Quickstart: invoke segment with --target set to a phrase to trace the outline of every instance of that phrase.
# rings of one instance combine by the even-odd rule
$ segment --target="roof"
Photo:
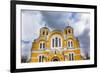
[[[66,27],[64,28],[70,28],[74,29],[70,26],[68,26]]]
[[[49,29],[47,27],[43,27],[40,29]]]

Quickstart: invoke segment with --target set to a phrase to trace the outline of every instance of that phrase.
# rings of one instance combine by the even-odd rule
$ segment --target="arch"
[[[39,44],[39,48],[42,50],[45,49],[45,42],[41,41]]]
[[[61,36],[63,39],[64,37],[63,32],[62,32],[58,30],[56,30],[52,31],[48,36],[48,40],[49,39],[54,35],[57,34]]]
[[[56,56],[52,58],[51,61],[60,61],[59,57]]]
[[[62,48],[64,44],[63,45],[64,37],[63,32],[56,30],[54,31],[53,31],[49,34],[48,35],[47,39],[49,40],[47,40],[50,44],[50,48],[58,48]],[[56,47],[54,44],[56,41]],[[56,37],[57,37],[57,38],[56,39]],[[58,47],[58,46],[59,46],[60,47]]]
[[[67,26],[64,30],[64,31],[66,35],[71,34],[75,33],[73,32],[73,28],[71,26]]]
[[[74,60],[74,56],[75,56],[73,52],[70,52],[69,55],[69,60]]]
[[[62,45],[63,40],[62,42],[62,37],[59,35],[54,35],[50,38],[51,42],[50,41],[51,45],[51,48],[61,48],[63,44]]]
[[[44,36],[48,35],[49,31],[50,30],[46,27],[42,27],[41,29],[40,27],[40,36]]]
[[[74,41],[70,39],[67,41],[67,47],[69,48],[73,48],[74,46],[73,47]]]

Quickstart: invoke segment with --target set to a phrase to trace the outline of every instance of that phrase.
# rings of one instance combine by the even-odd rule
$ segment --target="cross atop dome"
[[[45,28],[46,26],[46,22],[44,20],[43,24]]]
[[[46,28],[46,23],[44,24],[45,26]]]
[[[71,22],[70,20],[71,19],[67,19],[67,23],[69,27]]]
[[[64,31],[66,35],[73,35],[74,32],[72,27],[69,25],[71,24],[70,19],[67,19],[67,27],[65,27]]]

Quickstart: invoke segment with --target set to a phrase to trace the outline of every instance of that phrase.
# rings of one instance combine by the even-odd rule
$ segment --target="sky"
[[[64,28],[68,26],[68,23],[72,28],[73,26],[74,32],[75,37],[79,37],[78,38],[80,42],[80,47],[83,54],[89,54],[90,48],[90,14],[88,13],[80,12],[82,13],[76,12],[70,12],[62,11],[64,12],[60,11],[41,11],[27,10],[23,10],[21,11],[22,21],[22,41],[21,39],[22,47],[22,55],[26,55],[29,56],[31,52],[32,43],[34,40],[34,39],[38,38],[39,34],[40,27],[41,28],[45,26],[48,27],[51,31],[55,29],[63,30]]]

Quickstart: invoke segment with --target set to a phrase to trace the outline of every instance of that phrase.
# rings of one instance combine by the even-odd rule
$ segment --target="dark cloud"
[[[73,23],[79,21],[80,19],[80,17],[81,13],[73,12],[60,12],[54,11],[56,12],[52,11],[40,11],[40,13],[38,14],[42,15],[42,17],[41,19],[40,16],[37,18],[39,21],[39,18],[46,23],[46,26],[52,29],[61,29],[61,30],[65,28],[67,26],[68,26],[67,20],[71,20]],[[90,36],[87,34],[91,31],[88,29],[86,29],[81,35],[77,36],[79,39],[81,46],[81,47],[86,55],[88,53],[90,52]],[[32,45],[30,45],[30,41],[24,40],[22,40],[22,44],[26,46],[23,47],[23,51],[25,51],[22,53],[27,54],[27,51],[31,50],[28,48],[31,48]],[[30,14],[33,14],[31,16],[37,13],[38,12],[31,11]],[[27,23],[30,23],[31,26],[31,23],[33,24],[33,22],[29,22]],[[40,25],[43,25],[42,22],[39,22],[42,24],[38,24]],[[35,17],[33,16],[31,19],[32,19]],[[73,24],[69,24],[72,25],[73,27]],[[36,17],[34,18],[36,19]],[[88,21],[87,22],[88,24]],[[33,31],[32,32],[33,34]]]
[[[31,51],[31,49],[32,43],[30,41],[22,40],[21,41],[22,45],[21,48],[22,46],[22,51],[21,55],[24,56],[28,56],[30,51]]]
[[[80,19],[80,17],[81,13],[69,12],[59,12],[47,11],[43,11],[41,12],[43,16],[43,22],[44,20],[46,22],[46,26],[50,27],[48,28],[57,29],[61,29],[61,30],[65,28],[68,24],[67,23],[67,19],[69,19],[73,21],[73,23],[79,21]],[[90,48],[90,36],[87,34],[91,31],[88,29],[86,29],[82,34],[78,36],[81,46],[82,49],[85,54],[89,54]]]
[[[85,55],[90,53],[90,36],[88,35],[90,31],[89,29],[86,29],[83,33],[82,35],[78,36],[80,42],[81,48],[82,48],[84,53],[85,53]]]
[[[45,21],[47,26],[54,29],[64,29],[67,25],[67,19],[71,18],[69,17],[72,17],[67,15],[72,15],[66,12],[56,12],[48,11],[50,12],[44,11],[43,11],[41,12],[43,16],[43,20]]]

